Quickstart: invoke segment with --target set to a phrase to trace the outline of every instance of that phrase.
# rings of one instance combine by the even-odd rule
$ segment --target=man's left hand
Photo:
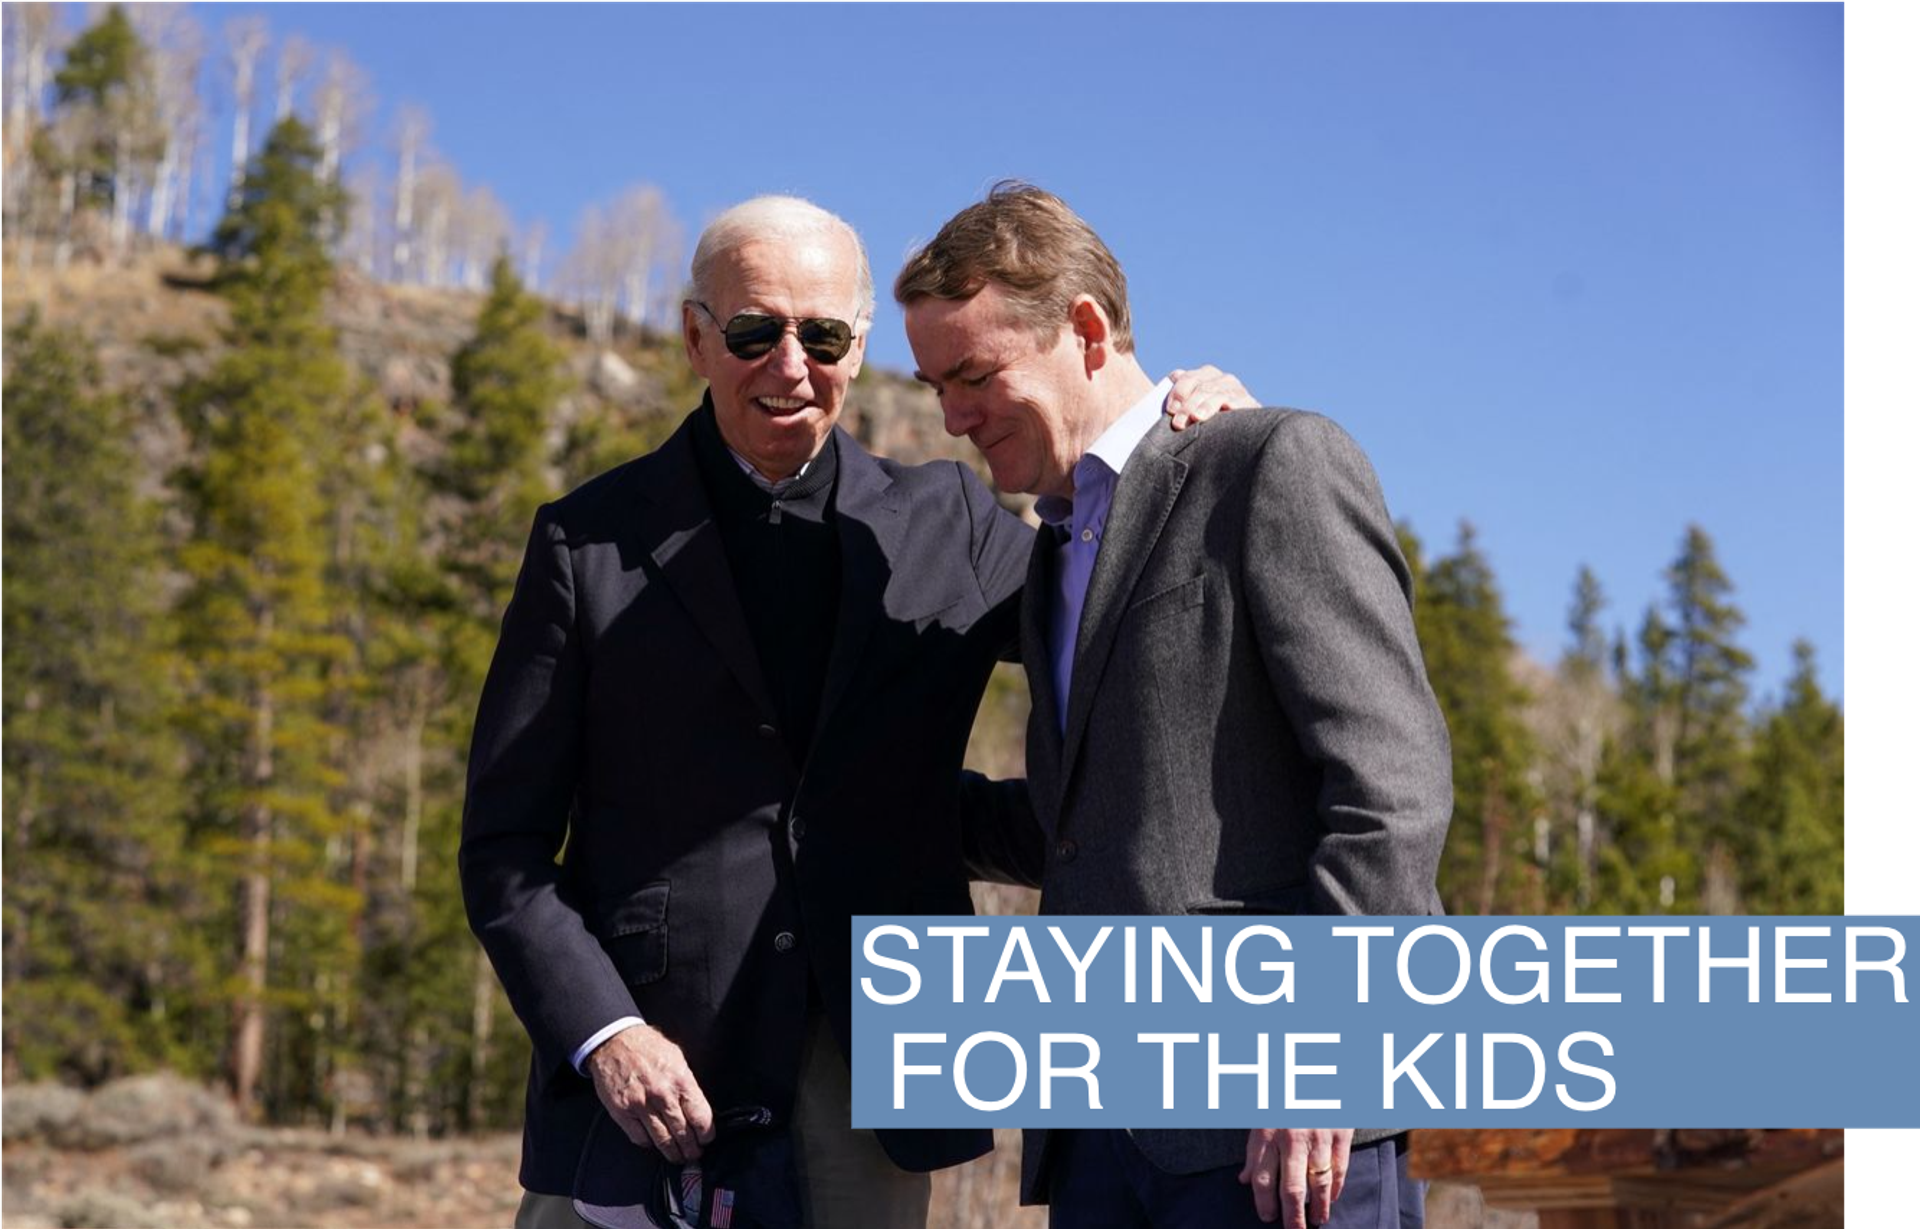
[[[1261,404],[1244,386],[1238,378],[1210,364],[1194,370],[1175,369],[1169,376],[1174,382],[1163,408],[1173,430],[1180,431],[1191,423],[1204,422],[1215,414],[1226,410],[1256,408]]]
[[[1282,1130],[1257,1128],[1249,1132],[1245,1164],[1238,1176],[1240,1182],[1252,1186],[1258,1216],[1265,1222],[1279,1221],[1288,1229],[1307,1229],[1309,1222],[1318,1226],[1329,1220],[1332,1205],[1343,1188],[1349,1162],[1353,1129]]]

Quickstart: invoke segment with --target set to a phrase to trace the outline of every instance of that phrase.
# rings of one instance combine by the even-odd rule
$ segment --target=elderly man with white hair
[[[961,770],[969,730],[994,661],[1014,653],[1031,531],[959,463],[900,464],[870,455],[835,423],[864,355],[873,307],[872,278],[857,234],[840,218],[795,197],[764,197],[729,209],[701,235],[682,318],[686,356],[709,387],[703,401],[660,448],[597,477],[538,512],[477,716],[459,861],[469,917],[533,1043],[522,1161],[520,1226],[620,1222],[594,1184],[627,1182],[630,1168],[661,1170],[687,1224],[925,1225],[930,1171],[984,1154],[992,1144],[986,1130],[856,1131],[849,1126],[850,918],[857,914],[970,914],[968,881],[1038,861],[1037,839],[1020,783],[992,783]],[[1180,390],[1196,411],[1247,398],[1232,379],[1201,374]],[[721,1162],[730,1130],[755,1142]]]

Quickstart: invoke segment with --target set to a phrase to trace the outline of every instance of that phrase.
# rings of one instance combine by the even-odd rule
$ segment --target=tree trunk
[[[124,131],[114,134],[113,201],[110,237],[113,255],[116,261],[124,262],[128,253],[131,228],[132,198],[131,150],[128,135]]]
[[[401,121],[400,144],[394,196],[394,227],[390,274],[395,282],[402,283],[409,281],[413,262],[414,197],[417,178],[417,162],[422,135],[421,125],[404,115]]]
[[[404,1056],[403,1099],[406,1106],[408,1132],[415,1138],[426,1138],[430,1132],[431,1120],[425,1100],[426,1079],[429,1056],[429,1036],[427,1026],[422,1022],[415,1022],[409,1027]]]
[[[232,31],[231,65],[234,76],[234,120],[230,153],[230,182],[226,206],[231,209],[237,206],[249,154],[249,127],[254,95],[254,81],[255,61],[266,40],[265,25],[244,24]]]
[[[170,135],[167,150],[157,169],[153,190],[151,194],[145,227],[146,233],[156,239],[164,238],[167,231],[167,221],[171,212],[178,175],[177,165],[178,159],[176,144]]]
[[[248,156],[250,96],[250,89],[244,93],[236,107],[232,143],[230,153],[230,183],[226,207],[231,210],[239,205],[241,185],[245,175]]]
[[[72,251],[72,235],[77,199],[77,175],[73,170],[63,171],[59,181],[57,233],[53,260],[55,270],[64,269],[70,260]]]
[[[36,823],[43,770],[38,756],[33,756],[26,764],[21,783],[15,794],[16,810],[13,819],[15,834],[13,856],[17,858],[15,875],[19,876],[22,865],[31,866],[32,829]],[[5,961],[0,966],[0,979],[7,985],[14,985],[28,972],[31,947],[32,910],[21,910],[14,925],[8,927],[4,936]],[[36,690],[29,693],[25,707],[31,712],[39,709],[40,693]]]
[[[178,156],[177,189],[173,195],[170,217],[166,219],[166,236],[179,243],[189,231],[195,203],[194,196],[196,188],[195,167],[199,159],[200,136],[197,124],[188,126],[184,140],[184,151]]]
[[[484,949],[474,947],[474,980],[472,1022],[472,1052],[466,1111],[466,1128],[470,1131],[480,1130],[484,1125],[487,1083],[486,1074],[490,1061],[495,1001],[495,984],[493,971]]]
[[[25,268],[32,260],[28,219],[32,200],[36,168],[31,157],[31,136],[41,117],[41,108],[46,84],[51,32],[55,21],[53,10],[21,5],[9,7],[17,42],[12,49],[12,91],[6,106],[6,131],[7,147],[5,196],[7,208],[6,227],[11,234],[21,237],[20,265]]]
[[[1508,825],[1503,796],[1504,780],[1497,761],[1489,761],[1482,825],[1482,872],[1478,913],[1483,917],[1494,913],[1498,895],[1498,886]]]
[[[539,229],[535,229],[527,238],[525,250],[524,282],[529,293],[540,294],[539,271],[545,236]]]
[[[242,995],[234,1009],[233,1078],[235,1100],[244,1117],[255,1116],[257,1088],[262,1066],[268,954],[270,934],[272,812],[263,798],[274,776],[273,739],[275,709],[269,683],[261,681],[254,697],[254,723],[248,776],[253,798],[245,807],[241,829],[250,853],[242,890]],[[273,619],[271,609],[261,611],[257,621],[258,642],[264,644],[271,638]]]
[[[424,730],[426,722],[426,704],[418,701],[409,716],[405,731],[403,752],[404,804],[400,865],[401,883],[411,911],[411,901],[417,881],[419,836],[424,810],[423,762],[424,758]]]

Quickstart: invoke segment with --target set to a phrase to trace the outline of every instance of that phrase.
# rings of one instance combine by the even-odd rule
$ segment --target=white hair
[[[706,301],[711,298],[711,279],[715,263],[728,252],[755,241],[791,241],[835,234],[844,235],[856,251],[858,266],[858,297],[856,326],[871,321],[876,298],[866,252],[857,232],[844,219],[802,198],[784,195],[762,195],[728,208],[702,231],[693,256],[691,270],[692,292],[695,300]]]

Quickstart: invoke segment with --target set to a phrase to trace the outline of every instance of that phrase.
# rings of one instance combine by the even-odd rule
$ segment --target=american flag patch
[[[715,1188],[711,1216],[709,1222],[713,1229],[731,1229],[734,1201],[734,1191],[724,1188]]]

